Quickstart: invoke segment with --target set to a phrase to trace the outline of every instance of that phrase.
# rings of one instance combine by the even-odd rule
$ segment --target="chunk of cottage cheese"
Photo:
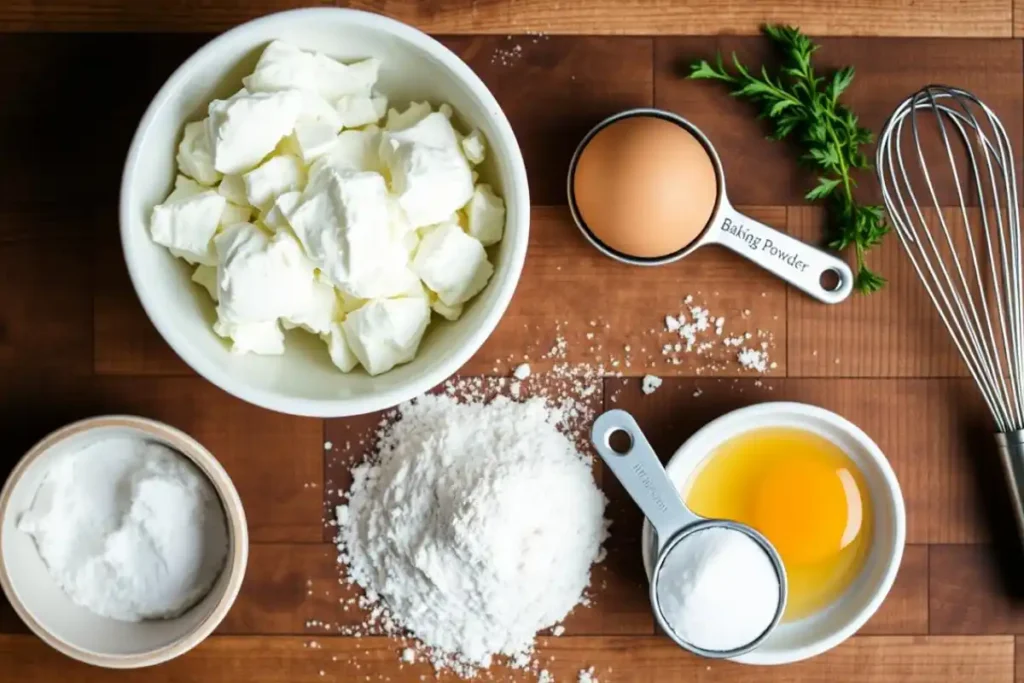
[[[181,142],[178,147],[176,158],[180,171],[203,185],[215,185],[220,179],[221,175],[213,166],[213,151],[208,134],[206,120],[186,124]]]
[[[456,223],[445,223],[430,230],[421,240],[412,264],[412,269],[446,306],[454,307],[467,301],[481,291],[486,285],[493,272],[493,268],[489,262],[483,246],[478,240],[468,235]]]
[[[296,143],[303,161],[307,164],[330,151],[338,142],[337,129],[328,124],[314,121],[313,122],[301,121],[297,123],[294,134]]]
[[[250,221],[252,213],[251,207],[245,206],[240,206],[229,201],[227,201],[220,218],[220,227],[227,227],[239,223],[246,223]]]
[[[210,297],[215,301],[217,300],[217,271],[215,267],[206,265],[198,265],[190,279],[198,284],[209,293]]]
[[[340,304],[335,288],[329,284],[315,279],[308,296],[299,300],[290,312],[281,318],[285,329],[299,327],[315,334],[327,333],[341,313]]]
[[[248,203],[262,211],[270,210],[279,196],[287,192],[303,190],[306,183],[306,171],[300,158],[289,155],[282,155],[273,157],[243,176]]]
[[[416,124],[427,116],[432,113],[432,108],[428,102],[412,102],[403,113],[393,108],[388,111],[387,118],[385,125],[385,130],[395,132],[406,129]]]
[[[196,190],[197,185],[192,181],[181,181],[164,203],[153,208],[150,224],[151,237],[157,243],[169,248],[174,255],[194,264],[215,265],[217,261],[211,242],[218,228],[226,203],[224,197],[211,189]]]
[[[288,219],[292,212],[301,200],[302,193],[297,191],[282,193],[275,201],[274,205],[263,217],[264,224],[275,231],[285,230],[291,227]]]
[[[217,187],[218,193],[225,197],[230,203],[244,207],[249,207],[244,179],[242,175],[234,174],[224,175]]]
[[[225,230],[215,240],[218,261],[217,276],[217,295],[218,333],[236,339],[233,332],[241,325],[273,321],[303,319],[317,293],[313,266],[306,257],[296,239],[288,233],[278,233],[271,237],[257,227],[250,224],[238,224]]]
[[[354,353],[345,338],[344,330],[341,323],[333,323],[326,334],[321,335],[322,340],[327,343],[329,355],[333,363],[337,367],[343,372],[347,373],[351,371],[359,364],[359,360]]]
[[[263,355],[280,355],[285,351],[283,330],[277,320],[248,323],[233,323],[219,320],[214,323],[214,331],[220,336],[232,340],[231,352],[239,354],[252,353]]]
[[[434,112],[413,125],[400,131],[385,131],[382,136],[380,155],[390,172],[392,189],[398,196],[398,201],[415,228],[441,223],[466,204],[473,195],[473,178],[469,163],[463,155],[458,140],[449,120],[442,114]]]
[[[386,297],[400,292],[408,278],[402,272],[407,270],[407,254],[400,244],[391,237],[389,226],[388,196],[385,182],[381,174],[365,172],[341,174],[328,169],[312,179],[300,203],[289,216],[289,221],[309,257],[323,273],[325,278],[350,296],[358,298]]]
[[[410,361],[415,355],[430,318],[430,310],[426,299],[419,297],[408,297],[393,299],[377,299],[349,314],[342,323],[345,339],[353,352],[370,375],[377,375],[387,371],[399,364]]]
[[[493,193],[489,185],[481,184],[474,189],[473,196],[465,208],[465,214],[467,218],[467,232],[478,240],[485,246],[490,246],[497,243],[502,239],[505,223],[505,208],[503,200]]]
[[[229,99],[213,101],[209,106],[209,116],[207,120],[208,135],[212,145],[214,168],[223,174],[239,174],[255,168],[266,155],[273,151],[281,139],[291,133],[304,106],[304,96],[297,91],[265,92],[250,93],[244,90]]]
[[[470,134],[464,137],[461,141],[461,146],[464,154],[469,162],[474,166],[482,163],[485,158],[485,145],[483,136],[478,129],[473,129]]]
[[[435,296],[430,303],[431,309],[449,321],[457,321],[462,315],[464,306],[460,304],[453,306],[449,306]]]
[[[387,98],[379,93],[366,94],[346,95],[340,98],[336,105],[336,111],[343,127],[348,128],[355,128],[376,122],[385,116],[387,109]]]
[[[254,92],[277,91],[297,89],[310,91],[331,102],[350,94],[368,93],[377,80],[381,61],[376,59],[368,59],[350,64],[344,64],[322,54],[305,51],[282,41],[273,41],[264,50],[253,73],[242,80],[246,88]]]
[[[340,172],[355,172],[364,171],[381,172],[383,168],[378,155],[380,140],[380,131],[371,125],[364,130],[345,130],[338,135],[335,143],[328,152],[317,158],[310,168],[309,175],[312,178],[328,168]]]

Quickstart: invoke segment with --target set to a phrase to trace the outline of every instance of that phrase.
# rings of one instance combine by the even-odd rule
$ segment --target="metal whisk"
[[[876,167],[887,211],[910,259],[988,405],[997,425],[996,440],[1008,481],[1019,530],[1024,538],[1024,312],[1021,307],[1024,287],[1017,183],[1010,140],[999,118],[979,99],[963,89],[933,85],[920,90],[900,104],[882,129],[876,156]],[[939,196],[950,197],[950,182],[957,202],[944,210]]]

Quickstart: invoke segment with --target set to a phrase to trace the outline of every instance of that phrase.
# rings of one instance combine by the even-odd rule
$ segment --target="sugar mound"
[[[383,630],[397,635],[407,630],[421,643],[434,665],[468,677],[477,667],[488,667],[496,654],[527,665],[537,632],[560,622],[584,597],[592,564],[600,560],[608,525],[604,518],[606,499],[594,483],[590,462],[559,428],[565,415],[539,397],[519,402],[500,396],[490,402],[460,403],[450,395],[427,395],[399,408],[397,421],[382,432],[377,455],[355,469],[348,505],[338,508],[340,561],[348,565],[348,577],[366,591],[365,605]]]

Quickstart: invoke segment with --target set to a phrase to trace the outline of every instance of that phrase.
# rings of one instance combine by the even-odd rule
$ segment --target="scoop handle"
[[[657,531],[660,546],[674,536],[680,529],[701,519],[687,508],[656,454],[632,416],[624,410],[612,410],[602,414],[595,420],[591,433],[592,443],[605,464],[610,469]],[[620,452],[611,446],[611,437],[618,432],[624,432],[629,438],[625,452]]]
[[[831,304],[838,303],[846,299],[852,291],[854,283],[853,271],[845,261],[823,250],[807,244],[739,212],[724,200],[722,205],[707,232],[707,240],[724,246],[750,260],[821,302]],[[833,288],[826,288],[822,283],[822,275],[830,271],[839,283]]]

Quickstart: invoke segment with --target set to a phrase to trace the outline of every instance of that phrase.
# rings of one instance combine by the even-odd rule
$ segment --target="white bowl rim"
[[[750,419],[774,416],[793,416],[809,418],[825,422],[850,436],[861,446],[881,475],[889,496],[887,501],[892,507],[894,529],[890,547],[882,551],[883,561],[887,563],[886,570],[872,597],[854,614],[845,627],[806,646],[773,652],[757,649],[730,660],[738,663],[754,665],[777,665],[793,663],[819,655],[837,646],[856,633],[878,609],[889,593],[898,573],[904,551],[906,534],[905,504],[898,480],[887,458],[872,438],[856,425],[840,415],[822,407],[798,402],[780,402],[761,403],[730,411],[706,424],[686,440],[673,454],[666,465],[666,470],[673,481],[681,480],[682,457],[704,440],[712,440],[717,445],[750,429],[743,425]],[[645,517],[643,521],[641,548],[645,572],[649,578],[653,560],[650,549],[650,542],[653,537],[653,528]]]
[[[236,26],[205,44],[176,69],[160,89],[146,110],[134,134],[122,174],[119,203],[119,219],[122,247],[130,279],[146,315],[163,338],[181,359],[198,374],[231,395],[269,410],[310,417],[342,417],[384,410],[422,394],[452,376],[476,353],[493,331],[508,307],[519,281],[527,252],[531,208],[525,164],[512,127],[493,94],[469,66],[440,42],[415,28],[393,19],[366,11],[335,7],[297,9],[270,14]],[[201,354],[192,354],[183,336],[151,301],[151,287],[128,255],[128,235],[131,211],[127,201],[134,171],[140,160],[140,146],[158,112],[190,74],[195,63],[252,30],[301,15],[314,18],[320,16],[335,19],[342,16],[353,25],[384,30],[432,54],[468,86],[490,112],[496,130],[513,153],[509,161],[512,174],[511,182],[518,190],[516,209],[521,218],[516,241],[509,244],[508,280],[482,321],[452,353],[435,365],[434,369],[400,386],[363,396],[334,399],[313,399],[284,396],[237,381],[217,364]]]
[[[19,598],[6,568],[6,564],[0,557],[0,587],[14,611],[30,630],[46,644],[70,658],[95,666],[114,669],[134,669],[163,663],[188,652],[210,636],[229,612],[241,590],[248,562],[249,542],[247,523],[243,505],[234,485],[224,468],[208,449],[188,434],[167,424],[148,418],[122,414],[115,414],[85,418],[61,427],[42,438],[19,459],[0,491],[0,518],[9,513],[8,506],[14,491],[28,467],[38,458],[67,439],[100,428],[123,428],[136,429],[169,445],[190,461],[206,475],[219,497],[231,539],[231,546],[222,571],[228,575],[223,591],[208,615],[192,629],[172,643],[150,651],[124,655],[107,654],[81,648],[70,643],[52,633],[40,623]]]

